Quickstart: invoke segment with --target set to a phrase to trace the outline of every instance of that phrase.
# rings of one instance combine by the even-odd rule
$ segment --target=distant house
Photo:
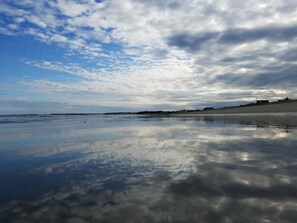
[[[214,107],[205,107],[203,110],[205,111],[210,110],[214,110]]]
[[[286,101],[290,101],[291,99],[287,97],[285,98],[277,101],[281,102]]]
[[[269,102],[269,100],[257,100],[257,104],[268,104]]]

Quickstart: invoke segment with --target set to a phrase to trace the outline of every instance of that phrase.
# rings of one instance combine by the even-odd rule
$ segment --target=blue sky
[[[251,0],[244,1],[222,0],[108,0],[103,1],[87,0],[56,0],[51,1],[39,0],[1,0],[0,8],[0,114],[75,112],[92,112],[182,109],[201,108],[205,106],[218,106],[252,102],[257,98],[275,100],[286,97],[297,98],[297,30],[297,3],[293,0],[284,1],[274,0],[261,1]]]

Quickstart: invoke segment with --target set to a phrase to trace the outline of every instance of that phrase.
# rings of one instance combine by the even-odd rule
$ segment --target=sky
[[[109,112],[126,111],[200,109],[206,106],[216,107],[250,103],[258,99],[278,100],[286,97],[297,98],[297,0],[247,0],[243,1],[225,0],[53,0],[0,0],[0,114],[87,112]]]

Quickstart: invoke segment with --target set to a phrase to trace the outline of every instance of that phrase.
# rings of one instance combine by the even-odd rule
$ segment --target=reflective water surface
[[[264,125],[256,122],[242,122],[239,117],[231,121],[217,117],[192,117],[152,118],[132,116],[93,116],[5,117],[0,117],[0,222],[157,222],[223,222],[227,223],[240,222],[297,222],[297,128],[285,125],[269,123]]]

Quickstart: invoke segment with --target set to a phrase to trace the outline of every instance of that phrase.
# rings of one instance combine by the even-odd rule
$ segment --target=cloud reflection
[[[83,130],[79,129],[66,131],[62,127],[59,131],[64,133],[64,140],[38,147],[27,146],[25,150],[18,150],[12,159],[11,164],[19,163],[22,168],[26,165],[19,160],[24,160],[32,164],[23,169],[22,174],[16,175],[20,183],[13,188],[12,192],[19,191],[27,187],[26,198],[12,197],[2,201],[0,208],[1,220],[5,222],[57,222],[61,221],[72,222],[202,222],[295,222],[297,216],[295,212],[297,205],[297,178],[296,129],[287,130],[273,127],[259,128],[255,125],[240,125],[236,122],[228,123],[217,120],[211,122],[194,118],[180,119],[165,119],[160,122],[153,119],[125,119],[120,125],[115,122],[107,126],[102,126],[102,121],[93,122]],[[75,143],[67,142],[72,133],[79,139]],[[92,141],[86,142],[84,136],[88,133],[97,137],[91,137]],[[101,137],[107,132],[111,135],[107,138]],[[29,189],[34,190],[43,188],[32,194]],[[7,183],[12,180],[6,176]],[[28,137],[34,141],[33,135]],[[1,180],[0,185],[6,185]]]

